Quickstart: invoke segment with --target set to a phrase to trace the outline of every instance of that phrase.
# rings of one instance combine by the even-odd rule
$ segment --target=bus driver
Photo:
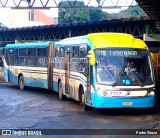
[[[134,62],[132,61],[130,62],[128,62],[127,66],[124,71],[127,75],[131,72],[136,72],[137,70],[134,66]]]

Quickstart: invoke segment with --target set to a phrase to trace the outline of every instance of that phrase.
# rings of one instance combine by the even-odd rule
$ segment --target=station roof
[[[158,30],[160,31],[160,0],[136,0],[141,8],[147,13],[151,20],[153,20],[153,21],[155,24]]]
[[[145,23],[150,23],[154,25],[148,16],[143,16],[145,17],[138,18],[134,17],[128,18],[115,19],[99,21],[82,22],[74,23],[68,23],[53,25],[36,26],[28,27],[24,27],[18,28],[20,27],[14,28],[2,28],[1,27],[0,32],[17,31],[34,30],[48,29],[52,29],[69,28],[76,27],[87,26],[85,27],[92,26],[90,27],[98,25],[99,26],[100,26],[104,24],[109,24],[115,26],[115,24],[121,26],[121,27],[125,25],[126,24],[140,24],[147,22]]]

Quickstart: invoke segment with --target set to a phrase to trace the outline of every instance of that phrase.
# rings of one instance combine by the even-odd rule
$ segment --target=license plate
[[[123,102],[123,105],[127,106],[131,106],[132,104],[132,102]]]

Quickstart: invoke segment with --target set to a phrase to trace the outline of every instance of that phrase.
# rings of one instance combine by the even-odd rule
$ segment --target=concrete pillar
[[[151,42],[155,41],[160,42],[160,34],[155,34],[150,36],[147,34],[143,34],[143,41],[153,41]]]
[[[72,33],[70,29],[68,32],[68,37],[72,37]]]
[[[21,43],[20,42],[17,38],[15,41],[15,44]]]

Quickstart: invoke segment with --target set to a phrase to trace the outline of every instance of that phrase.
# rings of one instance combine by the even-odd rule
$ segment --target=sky
[[[22,15],[20,15],[20,11],[21,13],[26,10],[22,10],[7,8],[1,8],[0,6],[0,22],[11,28],[17,27],[30,26],[45,25],[41,23],[38,23],[28,22],[23,19]],[[106,6],[110,8],[106,8],[102,10],[105,11],[109,13],[117,13],[121,10],[127,8],[127,7],[128,6],[132,4],[133,5],[137,4],[136,3],[135,1],[131,0],[100,0],[100,3],[99,3],[101,6],[103,2],[103,7]],[[47,15],[47,16],[51,17],[58,17],[58,9],[56,8],[52,8],[49,10],[43,10],[41,11]],[[86,5],[90,6],[98,6],[98,4],[96,0],[83,0],[84,1]],[[34,2],[33,7],[42,7],[42,4],[39,0],[35,0],[35,4]],[[6,7],[15,7],[13,0],[8,0]],[[50,0],[49,1],[47,5],[49,8],[49,6],[56,7],[56,5],[53,0]],[[29,5],[24,1],[20,3],[20,7],[24,7]],[[126,6],[126,7],[120,8],[112,8],[117,5],[118,6]],[[47,0],[41,0],[43,3],[44,4],[49,0]],[[7,0],[2,0],[3,4],[2,2],[3,6],[4,4]],[[16,4],[18,4],[20,0],[15,0]],[[55,0],[57,3],[61,1],[63,0],[56,0]],[[34,0],[31,0],[32,3]],[[66,1],[64,0],[62,1]],[[89,5],[87,4],[89,3]],[[90,4],[89,2],[90,1]]]

